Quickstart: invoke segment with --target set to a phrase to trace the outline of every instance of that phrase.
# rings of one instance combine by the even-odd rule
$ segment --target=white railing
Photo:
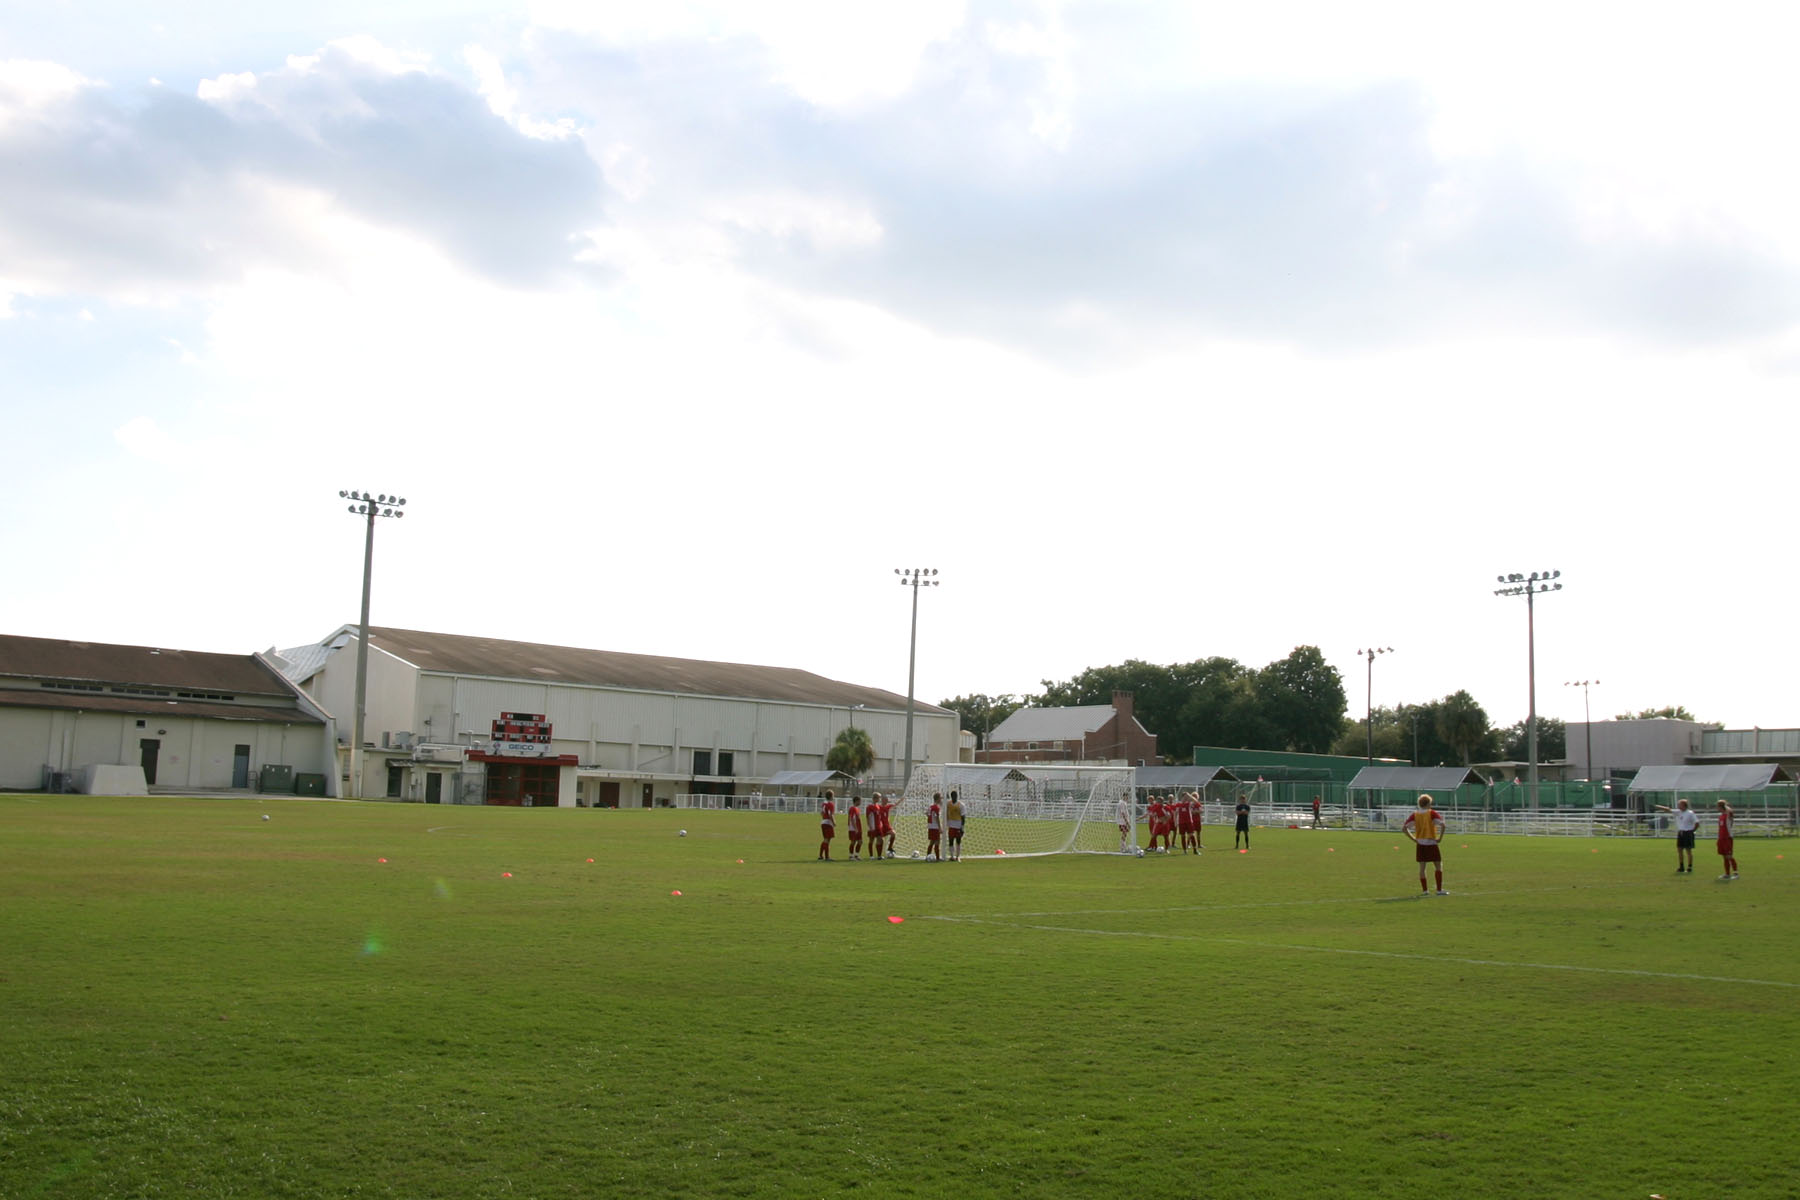
[[[1609,809],[1585,810],[1513,810],[1496,812],[1474,809],[1440,809],[1450,837],[1485,834],[1582,837],[1613,836],[1673,839],[1675,831],[1669,813],[1638,814]],[[805,813],[817,813],[818,796],[752,795],[677,794],[673,806],[679,809]],[[1369,809],[1325,805],[1320,818],[1328,829],[1399,833],[1412,808],[1400,806]],[[971,817],[1073,820],[1079,815],[1082,804],[1038,801],[1000,800],[968,803]],[[1734,824],[1738,837],[1800,837],[1800,815],[1790,810],[1737,810]],[[1314,819],[1310,806],[1252,805],[1250,820],[1255,827],[1310,827]],[[1211,801],[1203,807],[1206,826],[1234,826],[1235,806]],[[1709,841],[1716,831],[1716,819],[1703,812],[1698,837]],[[1135,811],[1138,824],[1145,820],[1142,804]],[[840,815],[848,806],[848,799],[838,798]]]

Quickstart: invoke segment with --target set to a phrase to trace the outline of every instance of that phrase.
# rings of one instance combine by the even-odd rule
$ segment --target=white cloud
[[[966,21],[964,0],[916,0],[903,4],[847,4],[837,0],[782,0],[750,6],[727,0],[678,0],[650,5],[628,0],[532,0],[531,19],[540,26],[595,36],[623,45],[689,39],[714,42],[743,38],[761,45],[767,52],[771,79],[813,104],[829,107],[849,107],[899,96],[910,86],[928,49],[956,35]]]

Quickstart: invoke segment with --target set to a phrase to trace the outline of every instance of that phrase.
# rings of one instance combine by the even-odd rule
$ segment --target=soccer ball
[[[920,858],[920,852],[916,850],[911,852],[910,857],[914,859]]]
[[[270,820],[270,816],[267,814],[263,814],[261,818],[262,820],[266,821]]]
[[[1143,847],[1137,847],[1135,851],[1135,856],[1140,858],[1145,856],[1145,851]]]
[[[678,832],[678,836],[683,837],[687,837],[687,832],[684,828]]]

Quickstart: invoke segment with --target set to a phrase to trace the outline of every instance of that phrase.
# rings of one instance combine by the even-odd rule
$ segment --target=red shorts
[[[1430,862],[1435,863],[1442,861],[1440,845],[1434,844],[1428,845],[1422,844],[1416,844],[1416,861],[1420,863]]]
[[[948,831],[949,835],[952,840],[960,840],[963,834],[963,828],[960,826],[949,826]]]
[[[1727,837],[1717,839],[1716,846],[1718,854],[1723,857],[1732,857],[1734,849],[1734,839]]]
[[[941,830],[936,828],[928,828],[928,840],[934,842],[939,841],[941,837]]]
[[[828,824],[822,824],[821,831],[822,838],[825,840],[832,840],[835,836],[835,827]]]

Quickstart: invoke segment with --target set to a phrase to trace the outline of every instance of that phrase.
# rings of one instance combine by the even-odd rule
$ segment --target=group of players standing
[[[892,819],[896,801],[876,792],[865,806],[855,795],[845,813],[849,860],[861,859],[865,839],[872,859],[894,858],[896,837]],[[960,860],[966,817],[956,791],[952,790],[946,805],[941,793],[934,793],[926,814],[928,844],[924,858],[935,861],[945,861],[944,836],[948,831],[948,859]],[[820,803],[821,839],[818,856],[819,861],[831,861],[831,847],[836,835],[837,810],[833,790],[826,789]]]
[[[1179,835],[1182,853],[1201,854],[1202,804],[1198,793],[1190,792],[1177,796],[1151,796],[1145,811],[1145,817],[1149,830],[1148,852],[1171,853],[1175,839]],[[1131,833],[1131,818],[1122,801],[1120,823],[1121,851],[1127,851]]]

